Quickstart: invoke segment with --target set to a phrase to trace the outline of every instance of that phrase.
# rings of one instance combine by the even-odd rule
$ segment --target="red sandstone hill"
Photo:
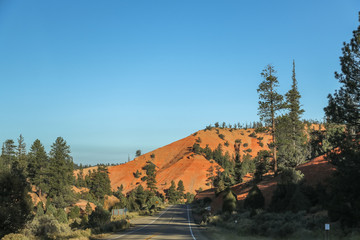
[[[187,137],[145,154],[129,162],[108,168],[112,189],[115,190],[122,184],[124,188],[124,193],[130,191],[140,184],[145,187],[146,183],[141,181],[141,177],[145,175],[145,171],[142,169],[150,159],[157,167],[157,186],[160,191],[169,188],[173,179],[176,183],[180,180],[184,181],[185,192],[195,193],[199,188],[207,189],[206,183],[207,177],[207,171],[211,166],[216,167],[218,163],[211,162],[201,155],[197,155],[192,152],[192,148],[195,143],[199,143],[200,147],[205,148],[207,144],[213,150],[221,143],[224,154],[227,150],[230,156],[235,155],[235,147],[234,149],[235,140],[241,140],[240,152],[244,154],[247,149],[251,149],[250,153],[254,158],[259,150],[268,150],[267,144],[271,141],[271,137],[267,134],[263,133],[257,133],[255,137],[249,135],[253,133],[255,129],[226,129],[214,128],[211,130],[201,130]],[[138,169],[142,174],[139,178],[135,178],[134,174]],[[260,137],[263,146],[260,146],[259,139]],[[223,139],[220,138],[221,134],[223,135]],[[153,160],[150,155],[154,156]],[[85,169],[84,173],[88,172]]]
[[[330,177],[335,170],[335,167],[330,163],[326,159],[324,155],[322,155],[306,163],[299,165],[296,169],[301,171],[304,175],[305,184],[315,187],[319,183],[326,184],[326,180]],[[277,184],[279,180],[279,176],[275,177],[270,176],[256,185],[260,188],[265,199],[265,205],[267,206],[270,204],[273,193],[276,188]],[[194,197],[197,199],[209,198],[212,199],[211,207],[213,212],[216,212],[220,210],[222,205],[222,195],[216,196],[214,189],[209,189],[199,193]],[[233,186],[232,190],[237,197],[237,200],[241,201],[245,200],[252,186],[245,182]]]

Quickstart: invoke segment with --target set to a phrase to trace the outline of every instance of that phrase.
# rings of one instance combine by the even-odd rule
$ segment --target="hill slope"
[[[141,181],[141,177],[145,175],[145,171],[142,169],[150,159],[157,167],[157,186],[160,191],[169,188],[173,179],[176,183],[180,180],[184,181],[185,192],[195,193],[195,190],[200,188],[204,189],[209,188],[206,184],[207,176],[207,171],[211,166],[216,167],[218,163],[211,162],[201,155],[197,155],[192,152],[193,144],[198,143],[203,149],[207,145],[213,150],[221,143],[224,154],[227,150],[230,156],[235,155],[235,149],[234,145],[236,140],[241,140],[240,152],[244,155],[247,149],[251,149],[250,155],[256,156],[258,151],[263,150],[268,150],[267,144],[270,142],[271,137],[264,133],[258,133],[256,137],[248,135],[254,132],[254,129],[226,129],[214,128],[210,130],[201,130],[187,137],[145,154],[129,162],[115,166],[108,167],[112,190],[116,190],[122,183],[125,193],[133,189],[140,184],[145,187],[146,183]],[[135,178],[134,174],[138,169],[142,174],[139,178]],[[258,137],[260,138],[263,146],[260,146]]]

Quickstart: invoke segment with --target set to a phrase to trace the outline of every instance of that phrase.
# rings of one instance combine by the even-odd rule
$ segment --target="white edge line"
[[[170,207],[155,219],[151,222],[144,226],[138,229],[134,230],[122,235],[114,237],[115,238],[109,238],[112,239],[118,239],[122,237],[130,234],[141,230],[145,228],[150,225],[157,220],[171,208],[174,206],[170,206]]]
[[[193,233],[190,222],[190,216],[189,211],[190,213],[189,209],[189,205],[187,205],[188,220],[188,223],[190,231],[191,234],[193,239],[196,240],[195,235],[194,237]]]

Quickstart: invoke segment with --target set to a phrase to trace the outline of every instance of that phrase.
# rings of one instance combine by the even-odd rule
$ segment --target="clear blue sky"
[[[48,149],[58,136],[62,136],[70,145],[75,162],[85,164],[126,162],[129,154],[132,159],[137,148],[147,152],[187,136],[211,123],[224,121],[228,123],[257,121],[258,96],[256,90],[261,80],[260,73],[267,64],[272,63],[278,72],[281,94],[289,89],[291,82],[292,59],[296,60],[296,73],[306,119],[323,119],[323,109],[327,103],[327,96],[340,86],[334,78],[334,71],[339,69],[342,42],[351,40],[353,30],[358,26],[358,13],[360,6],[359,0],[317,1],[246,1],[148,0],[140,1],[132,0],[102,1],[0,0],[0,112],[0,141],[17,138],[21,133],[24,137],[28,148],[37,137]]]

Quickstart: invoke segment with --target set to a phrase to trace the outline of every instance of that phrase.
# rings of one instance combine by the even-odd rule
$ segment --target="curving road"
[[[155,216],[138,219],[131,221],[136,227],[122,233],[114,234],[107,238],[109,240],[119,239],[146,240],[157,240],[161,239],[166,240],[176,239],[185,240],[202,240],[205,238],[197,233],[196,226],[193,222],[191,217],[190,208],[188,205],[174,205],[161,212],[159,215]]]

